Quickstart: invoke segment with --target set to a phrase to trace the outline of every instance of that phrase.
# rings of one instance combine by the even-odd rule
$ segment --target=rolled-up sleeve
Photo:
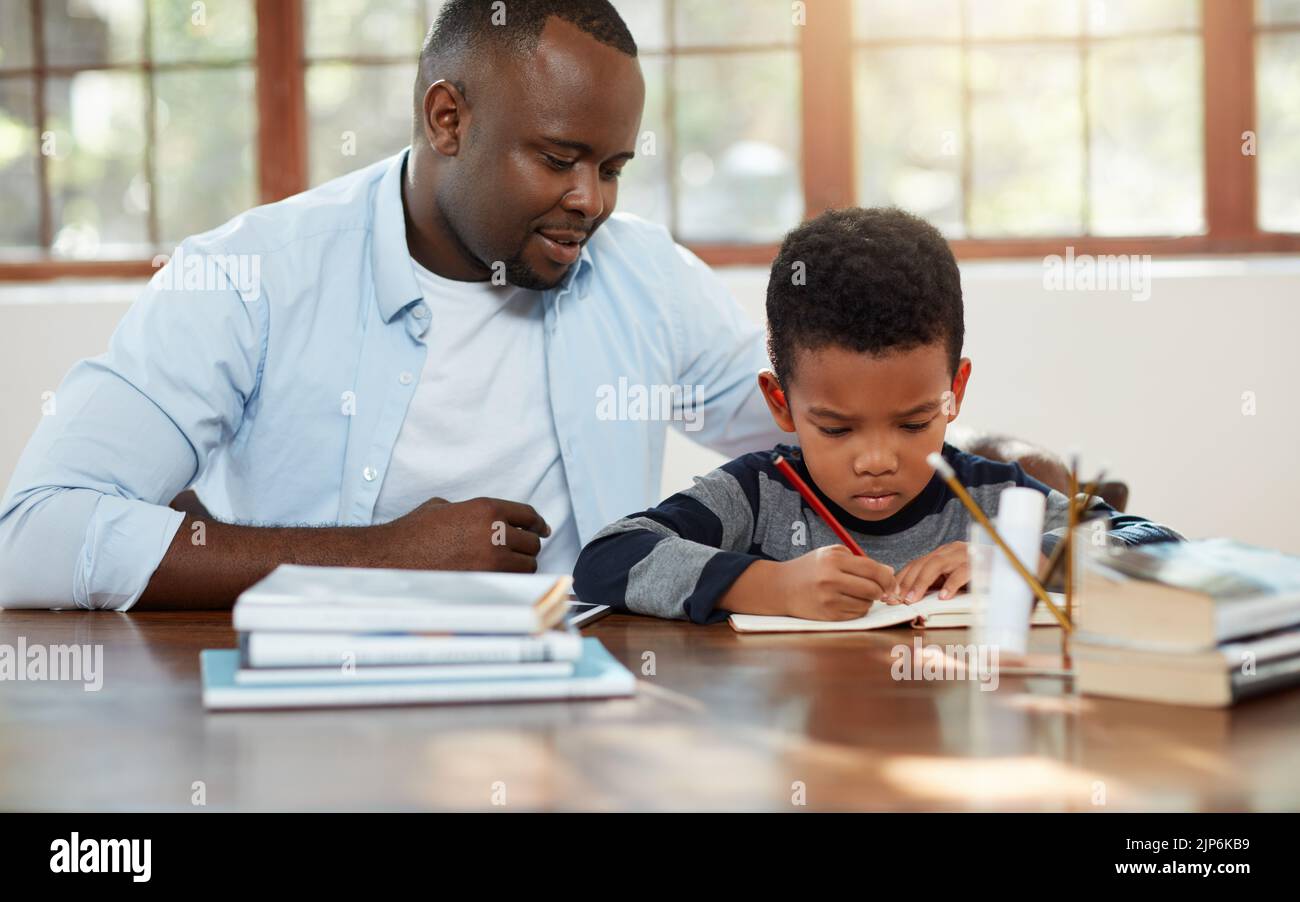
[[[677,245],[673,282],[679,358],[679,382],[687,388],[687,397],[700,403],[687,416],[674,418],[673,425],[694,440],[729,456],[735,456],[789,439],[775,424],[756,383],[759,371],[769,366],[764,329],[746,315],[717,274],[688,250]]]
[[[179,258],[188,266],[220,253],[198,239],[187,239],[180,256],[159,271],[116,328],[106,354],[78,362],[65,377],[21,457],[0,506],[0,607],[129,609],[141,595],[185,517],[165,505],[200,474],[210,453],[236,433],[260,378],[269,324],[268,300],[260,291],[242,295],[218,270],[208,265],[201,288],[182,288],[185,274],[168,271]]]

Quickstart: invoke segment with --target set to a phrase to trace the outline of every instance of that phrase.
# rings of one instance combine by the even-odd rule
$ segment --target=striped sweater
[[[839,541],[772,464],[770,452],[753,452],[732,460],[651,509],[629,515],[600,530],[584,548],[574,569],[574,590],[583,601],[613,605],[618,610],[703,623],[719,622],[729,614],[716,606],[738,576],[755,560],[785,561]],[[971,517],[937,473],[913,501],[885,520],[869,521],[854,517],[822,493],[810,476],[797,448],[776,446],[869,556],[897,570],[912,561],[952,541],[967,541]],[[942,452],[972,496],[989,515],[995,514],[1001,490],[1011,486],[1031,487],[1047,495],[1043,552],[1048,555],[1066,530],[1068,497],[1027,475],[1019,464],[994,462],[945,444]],[[1089,509],[1108,515],[1111,541],[1127,545],[1183,540],[1177,532],[1143,518],[1119,513],[1097,498]]]

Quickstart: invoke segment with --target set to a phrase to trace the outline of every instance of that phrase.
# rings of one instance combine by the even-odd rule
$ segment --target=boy
[[[925,221],[897,209],[851,209],[827,212],[790,232],[774,262],[767,292],[768,348],[774,370],[759,373],[760,387],[779,428],[797,434],[798,447],[777,446],[868,556],[853,556],[780,475],[767,451],[750,453],[725,464],[650,510],[630,515],[601,530],[583,550],[575,568],[575,591],[585,600],[639,613],[710,624],[734,612],[835,620],[863,616],[874,601],[909,602],[936,588],[948,598],[969,581],[966,547],[970,516],[925,459],[940,450],[979,504],[992,515],[1003,488],[1026,485],[1048,495],[1043,551],[1049,552],[1064,532],[1068,498],[1027,475],[1018,464],[998,463],[960,451],[944,442],[946,426],[958,416],[972,368],[961,354],[964,334],[963,307],[958,266],[943,236]],[[1112,541],[1128,544],[1180,540],[1178,533],[1139,517],[1122,515],[1097,498],[1089,510],[1107,513]]]

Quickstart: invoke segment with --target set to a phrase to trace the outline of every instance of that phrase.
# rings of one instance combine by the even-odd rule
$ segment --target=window
[[[618,207],[666,224],[680,240],[690,243],[763,243],[776,241],[802,218],[804,206],[800,160],[800,78],[797,25],[789,2],[764,3],[760,15],[753,4],[704,0],[614,0],[636,38],[647,85],[647,101],[637,159],[625,169]]]
[[[305,88],[307,111],[308,182],[313,186],[395,153],[410,143],[415,67],[425,32],[442,5],[441,0],[391,0],[382,4],[367,0],[313,0],[305,5]]]
[[[1179,235],[1204,234],[1202,53],[1199,0],[1107,0],[927,0],[903,5],[882,0],[856,0],[854,79],[857,125],[857,200],[864,205],[896,204],[931,219],[951,237],[996,238],[1012,236]]]
[[[147,258],[188,234],[209,228],[256,202],[252,0],[207,0],[202,4],[144,0],[15,0],[0,5],[0,152],[0,251],[6,257],[40,255],[56,260]]]
[[[1300,0],[1257,0],[1255,40],[1256,72],[1256,103],[1258,114],[1257,146],[1259,174],[1259,226],[1268,232],[1300,232]]]
[[[639,42],[648,98],[637,159],[624,171],[619,207],[663,223],[710,263],[769,262],[784,230],[830,205],[897,203],[933,219],[951,237],[958,256],[1042,256],[1073,243],[1079,253],[1300,252],[1300,0],[614,0]],[[409,142],[415,63],[423,34],[443,0],[7,0],[0,10],[0,279],[43,278],[65,274],[148,275],[150,256],[257,203],[278,199],[385,157]]]

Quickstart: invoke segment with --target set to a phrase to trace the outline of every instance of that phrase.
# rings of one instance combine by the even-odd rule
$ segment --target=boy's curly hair
[[[768,352],[780,384],[788,390],[797,349],[814,350],[832,345],[875,355],[907,350],[942,340],[946,349],[952,374],[956,372],[964,342],[964,314],[959,270],[949,245],[937,229],[923,220],[897,208],[850,208],[828,211],[789,232],[772,266],[767,290]]]

